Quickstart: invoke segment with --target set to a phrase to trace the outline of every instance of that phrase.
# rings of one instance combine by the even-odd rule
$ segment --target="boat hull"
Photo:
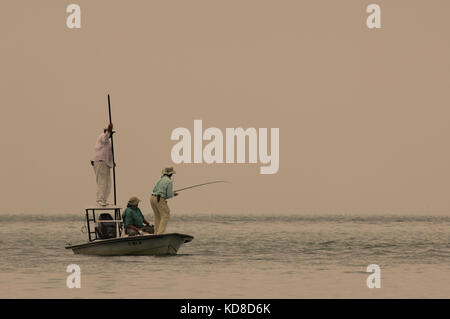
[[[182,244],[192,241],[193,237],[189,235],[174,233],[169,234],[134,236],[100,240],[95,240],[91,242],[83,244],[67,246],[66,249],[71,249],[76,254],[107,256],[140,255],[175,255]]]

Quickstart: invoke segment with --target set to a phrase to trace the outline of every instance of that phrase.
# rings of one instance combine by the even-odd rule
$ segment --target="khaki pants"
[[[94,161],[94,171],[96,176],[97,188],[97,202],[102,202],[106,203],[111,191],[111,176],[110,172],[111,168],[107,166],[105,162],[101,161]]]
[[[165,230],[170,217],[170,210],[167,204],[167,200],[161,197],[159,203],[156,196],[151,196],[150,202],[154,213],[154,228],[155,234],[160,234],[164,233]]]
[[[141,228],[142,231],[148,233],[148,234],[152,234],[154,233],[154,229],[153,225],[148,226],[146,225]],[[125,232],[126,232],[127,235],[131,236],[135,236],[139,234],[136,230],[131,228],[127,228]]]

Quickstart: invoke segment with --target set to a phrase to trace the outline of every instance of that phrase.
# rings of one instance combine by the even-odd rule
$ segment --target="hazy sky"
[[[0,140],[1,160],[0,173],[1,213],[60,213],[83,212],[84,207],[95,202],[95,178],[90,162],[95,141],[107,122],[107,93],[111,95],[113,119],[117,132],[115,140],[119,205],[134,195],[141,197],[143,212],[150,213],[149,195],[164,166],[171,165],[171,131],[179,126],[193,130],[194,119],[201,119],[205,128],[280,128],[280,170],[274,175],[259,175],[260,164],[176,164],[175,188],[216,179],[229,179],[233,184],[215,185],[184,192],[169,203],[173,214],[198,212],[227,214],[242,213],[305,214],[338,213],[366,214],[377,213],[445,214],[450,211],[450,25],[448,0],[416,1],[255,0],[93,1],[42,1],[2,0],[0,4]],[[382,29],[369,30],[366,25],[366,6],[374,2],[381,6]],[[68,29],[66,8],[72,2],[81,6],[81,29]]]

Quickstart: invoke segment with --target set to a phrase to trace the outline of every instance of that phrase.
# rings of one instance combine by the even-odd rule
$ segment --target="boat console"
[[[100,239],[107,239],[112,238],[121,237],[123,229],[123,222],[121,216],[121,208],[116,206],[108,206],[104,207],[90,207],[86,208],[86,219],[89,242]]]

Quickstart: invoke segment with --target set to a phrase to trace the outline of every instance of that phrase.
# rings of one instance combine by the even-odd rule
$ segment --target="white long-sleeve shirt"
[[[106,165],[112,168],[113,167],[112,150],[112,146],[110,141],[110,137],[111,135],[109,131],[106,132],[102,133],[98,138],[94,148],[94,155],[92,159],[92,161],[103,161],[107,164]]]

